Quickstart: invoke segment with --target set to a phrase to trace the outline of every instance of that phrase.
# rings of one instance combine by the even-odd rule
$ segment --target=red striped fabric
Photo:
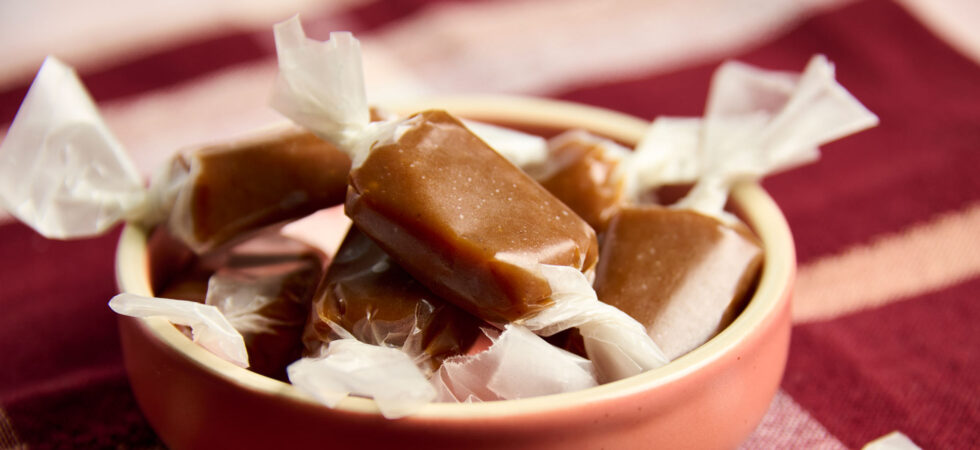
[[[832,320],[796,326],[793,331],[789,362],[782,388],[847,446],[858,447],[893,430],[900,430],[924,448],[973,448],[980,439],[980,402],[976,391],[980,383],[980,336],[973,321],[963,319],[980,317],[980,304],[977,300],[980,282],[978,278],[951,288]]]
[[[101,102],[128,97],[185,82],[234,65],[274,57],[275,53],[271,28],[256,32],[249,30],[225,30],[223,34],[209,40],[180,45],[144,55],[136,59],[89,73],[80,73],[81,79],[96,101]],[[411,0],[395,2],[369,2],[338,14],[303,18],[312,38],[326,39],[331,30],[348,30],[360,35],[387,24],[407,17],[429,5],[454,0]],[[26,94],[31,80],[26,78],[22,84],[0,91],[0,123],[11,122],[21,101]]]

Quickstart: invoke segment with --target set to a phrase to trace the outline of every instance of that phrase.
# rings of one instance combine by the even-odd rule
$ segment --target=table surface
[[[43,56],[53,53],[76,67],[112,128],[146,175],[177,149],[225,139],[279,118],[266,104],[276,68],[270,25],[299,11],[311,36],[325,40],[330,30],[353,30],[363,43],[369,95],[376,102],[413,96],[479,92],[535,95],[592,104],[650,119],[662,115],[701,116],[711,73],[722,61],[733,58],[770,69],[799,71],[812,54],[823,53],[836,64],[838,80],[882,119],[878,127],[824,147],[821,162],[768,178],[763,184],[784,210],[795,237],[800,267],[793,307],[794,327],[787,371],[769,412],[744,448],[854,448],[895,431],[923,448],[970,448],[980,443],[980,334],[976,330],[980,309],[980,142],[980,3],[969,1],[812,0],[797,2],[738,0],[666,1],[399,1],[343,0],[325,4],[311,0],[179,1],[167,10],[145,5],[45,0],[34,2],[5,2],[0,8],[0,37],[5,64],[0,71],[0,127],[8,126]],[[105,304],[114,293],[113,260],[118,229],[98,238],[68,242],[48,241],[4,214],[0,228],[0,448],[69,447],[159,448],[163,446],[138,410],[122,368],[115,318]]]

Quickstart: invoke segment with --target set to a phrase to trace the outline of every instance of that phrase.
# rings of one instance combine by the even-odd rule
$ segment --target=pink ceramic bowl
[[[577,392],[521,400],[467,404],[429,404],[413,416],[397,420],[384,419],[371,399],[348,397],[335,410],[318,404],[288,384],[244,370],[220,359],[191,342],[169,323],[159,318],[139,319],[120,317],[124,357],[134,393],[147,418],[163,440],[172,448],[424,448],[428,449],[529,448],[537,449],[732,448],[747,438],[763,416],[777,390],[786,362],[791,325],[789,305],[796,264],[792,237],[781,211],[760,186],[746,183],[733,191],[733,199],[743,217],[764,241],[766,259],[758,288],[743,312],[728,328],[699,348],[661,368],[637,376]],[[437,105],[464,117],[522,127],[531,130],[557,130],[579,127],[634,145],[649,124],[638,118],[592,107],[538,99],[499,97],[469,97],[391,105],[391,109],[410,112]],[[117,277],[121,291],[152,296],[148,260],[157,249],[148,250],[146,230],[130,225],[122,234],[117,257]]]

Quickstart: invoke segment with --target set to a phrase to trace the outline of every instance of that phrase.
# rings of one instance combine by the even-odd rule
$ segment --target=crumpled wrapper
[[[243,337],[217,307],[190,301],[147,297],[126,293],[115,295],[108,304],[112,310],[121,315],[144,318],[151,317],[161,317],[174,324],[191,327],[192,340],[217,356],[245,369],[250,365]]]
[[[436,401],[445,402],[472,402],[519,399],[581,390],[598,385],[597,376],[591,361],[552,345],[523,326],[508,324],[503,331],[485,330],[492,344],[487,350],[473,355],[461,355],[447,359],[431,380],[438,393]]]
[[[108,128],[74,70],[55,58],[50,56],[44,61],[0,147],[0,206],[47,238],[66,239],[97,235],[122,220],[160,220],[147,216],[154,208],[147,203],[153,200],[144,188],[141,176],[121,145]]]
[[[764,176],[812,162],[819,158],[818,146],[877,125],[879,119],[834,79],[834,66],[822,55],[815,55],[801,75],[763,70],[738,62],[728,62],[721,66],[714,75],[702,127],[698,156],[702,175],[688,196],[676,204],[676,208],[689,209],[730,221],[735,220],[723,211],[731,187],[738,182],[758,180]]]
[[[308,355],[319,353],[320,349],[331,341],[349,336],[369,344],[398,348],[412,357],[416,364],[428,374],[436,369],[444,358],[466,352],[479,334],[480,320],[435,295],[398,266],[375,242],[355,228],[351,228],[346,235],[331,264],[316,287],[302,339]],[[338,334],[338,328],[342,328],[345,333]]]
[[[384,416],[390,419],[402,417],[413,413],[436,397],[436,391],[409,355],[396,348],[367,344],[351,338],[332,340],[320,356],[303,358],[288,366],[287,371],[291,383],[299,389],[309,394],[325,405],[334,407],[349,394],[373,398]]]
[[[584,341],[586,353],[595,365],[600,382],[609,382],[635,375],[666,364],[670,361],[648,335],[643,325],[619,309],[600,301],[586,276],[575,269],[564,266],[540,265],[539,270],[551,285],[554,304],[530,317],[516,322],[540,335],[549,336],[570,328],[577,328]]]
[[[692,183],[700,176],[702,169],[697,150],[703,122],[701,118],[671,117],[657,117],[651,124],[635,148],[627,165],[630,171],[626,175],[626,197],[636,203],[645,192],[663,185]]]
[[[317,282],[321,275],[321,261],[311,255],[290,255],[285,258],[271,254],[264,258],[256,256],[255,261],[247,261],[243,258],[234,265],[221,268],[209,278],[205,300],[205,304],[215,306],[243,337],[250,357],[251,370],[264,375],[282,380],[286,379],[285,367],[301,356],[303,348],[301,337],[310,313],[312,296]]]
[[[397,125],[402,119],[395,117],[386,117],[372,123],[365,90],[359,41],[350,32],[331,32],[329,40],[323,42],[306,38],[298,15],[274,26],[279,73],[271,101],[272,107],[298,124],[309,129],[323,139],[349,152],[353,163],[352,168],[359,167],[375,142],[387,140],[400,132]],[[547,143],[543,138],[518,131],[467,119],[464,124],[474,133],[519,168],[542,161],[547,157]]]
[[[291,383],[329,407],[335,407],[341,400],[350,395],[373,398],[384,416],[393,419],[411,415],[430,402],[472,402],[517,399],[576,391],[597,385],[596,374],[591,361],[552,345],[522,326],[508,324],[503,331],[485,330],[491,342],[490,347],[479,353],[455,356],[448,359],[430,379],[426,378],[425,371],[413,362],[413,357],[398,348],[362,343],[348,334],[346,338],[331,341],[321,355],[300,359],[287,368]],[[337,334],[344,334],[344,330],[338,326]]]

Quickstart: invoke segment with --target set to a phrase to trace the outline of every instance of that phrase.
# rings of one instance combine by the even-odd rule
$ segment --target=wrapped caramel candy
[[[755,281],[763,260],[761,243],[749,229],[740,223],[730,226],[712,217],[688,210],[678,210],[652,205],[623,207],[612,219],[604,237],[595,286],[598,296],[643,323],[668,358],[673,359],[693,349],[727,326],[741,308],[743,300]]]
[[[603,231],[607,222],[625,200],[625,181],[621,175],[622,169],[620,165],[630,151],[611,141],[600,138],[582,130],[571,130],[548,140],[549,152],[547,160],[542,164],[528,168],[527,172],[546,189],[567,205],[598,232]]]
[[[248,353],[250,370],[277,379],[286,380],[285,367],[301,356],[303,347],[301,337],[309,316],[311,300],[322,273],[323,258],[318,251],[291,239],[267,232],[220,252],[210,254],[191,263],[157,288],[159,298],[189,300],[215,307],[242,337]]]
[[[700,120],[683,118],[657,118],[647,131],[633,152],[610,140],[599,137],[583,130],[570,130],[548,140],[548,157],[541,163],[530,165],[525,170],[549,191],[567,205],[600,233],[604,231],[611,217],[623,206],[637,203],[644,196],[649,196],[652,189],[665,184],[689,183],[695,180],[698,170],[695,151],[697,134],[700,130]]]
[[[344,198],[350,161],[345,154],[307,132],[293,128],[253,139],[180,153],[159,171],[148,189],[144,187],[142,178],[107,126],[73,70],[51,57],[44,62],[0,149],[0,205],[46,237],[66,239],[96,235],[123,220],[137,222],[148,227],[166,222],[172,234],[198,253],[204,253],[252,231],[340,203]]]
[[[301,217],[342,202],[345,195],[350,162],[347,155],[308,132],[293,127],[275,135],[253,140],[212,146],[177,155],[165,177],[181,186],[177,194],[168,221],[169,229],[199,254],[266,226]]]
[[[507,325],[503,334],[481,327],[482,321],[437,297],[402,270],[371,240],[353,227],[345,239],[319,287],[304,338],[307,348],[307,356],[288,367],[290,382],[331,406],[348,393],[367,395],[375,399],[385,416],[393,418],[410,414],[429,401],[481,401],[510,399],[572,391],[596,385],[596,377],[592,362],[553,346],[523,326]],[[479,341],[486,332],[490,337]]]
[[[321,274],[321,262],[312,253],[268,260],[256,259],[252,261],[240,260],[217,271],[210,279],[205,304],[216,306],[243,336],[249,355],[250,369],[258,373],[286,381],[286,367],[301,356],[303,347],[301,337],[310,313],[310,306],[316,283]]]
[[[549,335],[577,326],[586,341],[586,349],[603,355],[590,355],[604,379],[616,379],[664,364],[665,359],[637,322],[625,314],[598,301],[588,281],[597,257],[595,232],[573,212],[445,111],[426,111],[404,119],[378,123],[368,122],[358,43],[349,33],[333,33],[327,43],[307,40],[297,18],[276,25],[276,43],[280,66],[279,83],[272,104],[281,112],[351,155],[352,165],[346,211],[356,226],[390,255],[407,272],[433,292],[482,319],[498,323],[517,321],[537,333]]]
[[[593,363],[587,359],[552,345],[523,326],[508,324],[501,333],[494,330],[484,330],[490,342],[488,348],[480,352],[448,358],[431,379],[437,393],[437,401],[448,402],[467,402],[508,400],[577,391],[597,385],[595,369]]]
[[[604,237],[594,288],[603,300],[623,310],[645,325],[649,333],[671,359],[690,351],[724,328],[736,316],[762,265],[762,243],[733,215],[723,210],[730,188],[737,182],[756,179],[773,172],[810,161],[817,156],[817,145],[874,125],[878,119],[834,81],[832,66],[822,57],[815,57],[800,78],[780,73],[769,73],[736,63],[726,64],[716,73],[706,115],[699,155],[702,177],[687,196],[670,208],[651,206],[624,206],[612,219]]]
[[[437,294],[487,321],[511,322],[550,305],[548,282],[535,272],[537,264],[566,265],[582,272],[592,272],[597,258],[596,235],[581,219],[450,115],[439,110],[387,122],[369,122],[357,41],[347,33],[332,33],[331,40],[321,43],[306,39],[297,18],[275,26],[281,72],[273,105],[281,112],[351,154],[353,162],[346,211],[359,229],[374,240],[409,273]]]
[[[337,325],[361,342],[398,348],[414,358],[416,363],[430,370],[435,370],[444,358],[466,352],[476,339],[482,321],[439,298],[407,274],[380,248],[356,228],[351,228],[317,289],[312,305],[312,310],[303,338],[307,355],[319,355],[328,342],[345,337],[336,331]]]
[[[580,218],[445,112],[427,111],[406,120],[408,128],[397,141],[374,146],[362,165],[351,171],[346,211],[357,226],[376,241],[413,276],[442,297],[491,322],[512,321],[541,310],[552,303],[549,284],[534,269],[535,264],[551,264],[572,267],[583,272],[591,271],[597,259],[596,235]]]

